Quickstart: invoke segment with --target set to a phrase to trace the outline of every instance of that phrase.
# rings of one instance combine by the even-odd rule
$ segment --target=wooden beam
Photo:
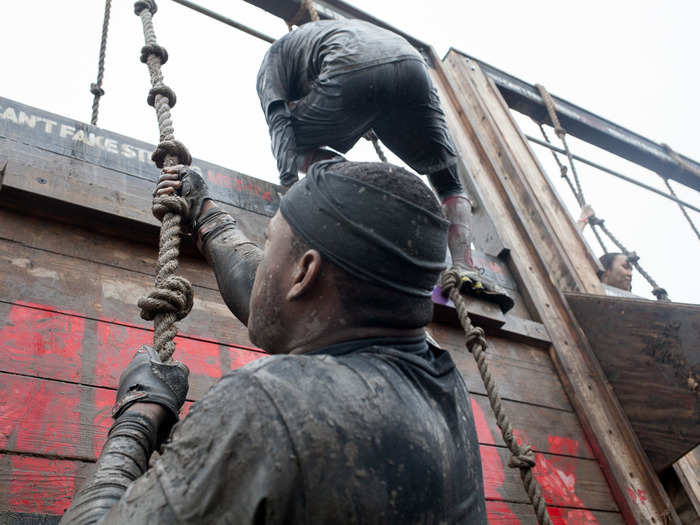
[[[700,516],[700,445],[687,454],[676,462],[673,467],[697,515]]]
[[[453,105],[453,131],[463,158],[483,191],[488,209],[510,254],[511,267],[533,311],[545,326],[552,340],[551,354],[563,383],[603,466],[623,515],[631,523],[666,523],[670,517],[677,523],[677,516],[597,364],[561,293],[560,288],[591,292],[600,289],[591,260],[585,246],[574,229],[571,219],[554,196],[548,183],[540,177],[539,166],[509,113],[508,108],[497,89],[474,63],[468,66],[461,55],[449,54],[441,67],[437,67],[434,77],[444,105]]]

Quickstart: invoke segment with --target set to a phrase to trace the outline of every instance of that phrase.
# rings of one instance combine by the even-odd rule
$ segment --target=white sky
[[[670,144],[676,151],[700,161],[700,144],[696,127],[700,120],[700,68],[696,67],[700,48],[700,2],[675,0],[666,2],[634,0],[571,2],[509,0],[481,2],[406,0],[351,0],[355,6],[432,45],[442,57],[451,46],[531,83],[540,82],[552,93],[653,140]],[[255,91],[255,76],[268,44],[166,0],[161,0],[154,21],[158,42],[169,50],[170,60],[164,67],[165,82],[177,92],[178,104],[173,112],[176,134],[196,157],[277,183],[277,174],[269,146],[269,137]],[[90,120],[90,83],[95,80],[104,1],[100,0],[7,0],[0,6],[2,63],[0,96],[86,122]],[[675,204],[597,171],[578,164],[586,198],[628,249],[638,251],[642,264],[676,301],[700,303],[700,243]],[[140,21],[133,13],[133,0],[113,0],[104,86],[107,93],[101,103],[99,126],[152,143],[158,142],[154,111],[144,103],[149,87],[147,69],[138,59],[143,40]],[[240,0],[198,0],[203,5],[277,38],[287,31],[283,21]],[[657,175],[570,138],[573,151],[663,189]],[[574,216],[578,215],[576,204],[560,178],[548,151],[533,146]],[[349,155],[353,160],[376,160],[371,144],[362,141]],[[678,196],[700,206],[699,193],[675,184]],[[633,292],[652,298],[645,281],[635,273]],[[526,134],[539,133],[528,118],[516,117]],[[598,256],[602,251],[588,232],[587,239]],[[691,216],[700,228],[700,214],[690,211]]]

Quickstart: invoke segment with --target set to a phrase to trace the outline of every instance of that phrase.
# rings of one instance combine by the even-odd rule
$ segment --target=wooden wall
[[[140,319],[134,302],[152,286],[156,255],[155,222],[149,213],[150,192],[157,173],[140,155],[153,147],[0,98],[0,166],[8,162],[0,181],[0,522],[55,522],[93,467],[108,428],[119,374],[137,346],[151,339],[151,326]],[[599,464],[550,358],[551,337],[525,300],[523,291],[503,260],[478,252],[477,262],[490,277],[512,291],[517,305],[506,317],[486,323],[490,344],[489,359],[519,439],[531,444],[537,455],[536,476],[540,481],[555,524],[619,524],[623,521]],[[186,362],[192,371],[188,405],[196,402],[221,375],[265,355],[250,344],[245,328],[230,314],[220,298],[214,277],[204,261],[186,244],[180,272],[195,284],[195,307],[182,323],[175,356]],[[516,471],[507,467],[508,457],[472,359],[464,350],[462,332],[448,309],[440,308],[440,320],[429,327],[434,338],[452,353],[469,386],[481,450],[490,523],[536,523]],[[196,160],[214,188],[216,199],[235,214],[245,232],[258,239],[279,198],[275,186]],[[80,138],[80,131],[96,136],[92,145]],[[489,308],[478,308],[483,320],[489,321]]]
[[[151,286],[155,259],[155,247],[0,208],[0,520],[35,515],[58,516],[64,511],[77,487],[90,472],[111,423],[110,413],[120,372],[138,345],[151,339],[150,325],[139,318],[135,300]],[[489,356],[519,438],[531,443],[537,454],[537,476],[543,486],[555,523],[622,523],[605,480],[555,372],[546,349],[546,335],[528,344],[511,340],[516,333],[494,332],[490,338],[492,346]],[[195,284],[196,303],[191,315],[182,321],[176,356],[186,362],[192,371],[189,401],[194,402],[223,374],[265,354],[251,347],[244,329],[223,305],[210,270],[202,259],[187,256],[182,262],[182,273]],[[507,467],[508,457],[471,356],[464,351],[461,330],[448,324],[433,324],[430,333],[453,354],[468,383],[481,446],[490,523],[535,523],[517,473]]]

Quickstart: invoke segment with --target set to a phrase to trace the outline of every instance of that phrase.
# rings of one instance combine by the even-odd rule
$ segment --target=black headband
[[[444,218],[416,204],[375,186],[341,174],[333,169],[342,161],[332,160],[314,164],[305,178],[295,184],[281,200],[280,209],[282,215],[296,233],[308,244],[337,265],[358,278],[415,296],[429,297],[445,264],[448,223]],[[377,164],[391,177],[391,170],[401,168]]]

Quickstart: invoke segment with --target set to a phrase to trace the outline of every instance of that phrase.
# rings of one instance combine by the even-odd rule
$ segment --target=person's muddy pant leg
[[[309,94],[297,102],[291,113],[297,144],[297,155],[303,155],[321,147],[327,146],[341,153],[346,153],[370,127],[375,113],[365,104],[348,105],[344,96],[344,91],[347,95],[346,82],[356,87],[367,86],[363,79],[356,76],[362,72],[355,72],[337,76],[332,79],[317,80]]]
[[[433,187],[442,201],[451,196],[465,193],[459,178],[457,167],[458,157],[447,127],[445,116],[441,108],[437,91],[433,86],[426,67],[422,62],[415,60],[405,60],[391,65],[395,67],[394,88],[379,101],[380,107],[384,108],[374,124],[374,128],[380,139],[386,146],[414,170],[420,174],[427,175]]]

